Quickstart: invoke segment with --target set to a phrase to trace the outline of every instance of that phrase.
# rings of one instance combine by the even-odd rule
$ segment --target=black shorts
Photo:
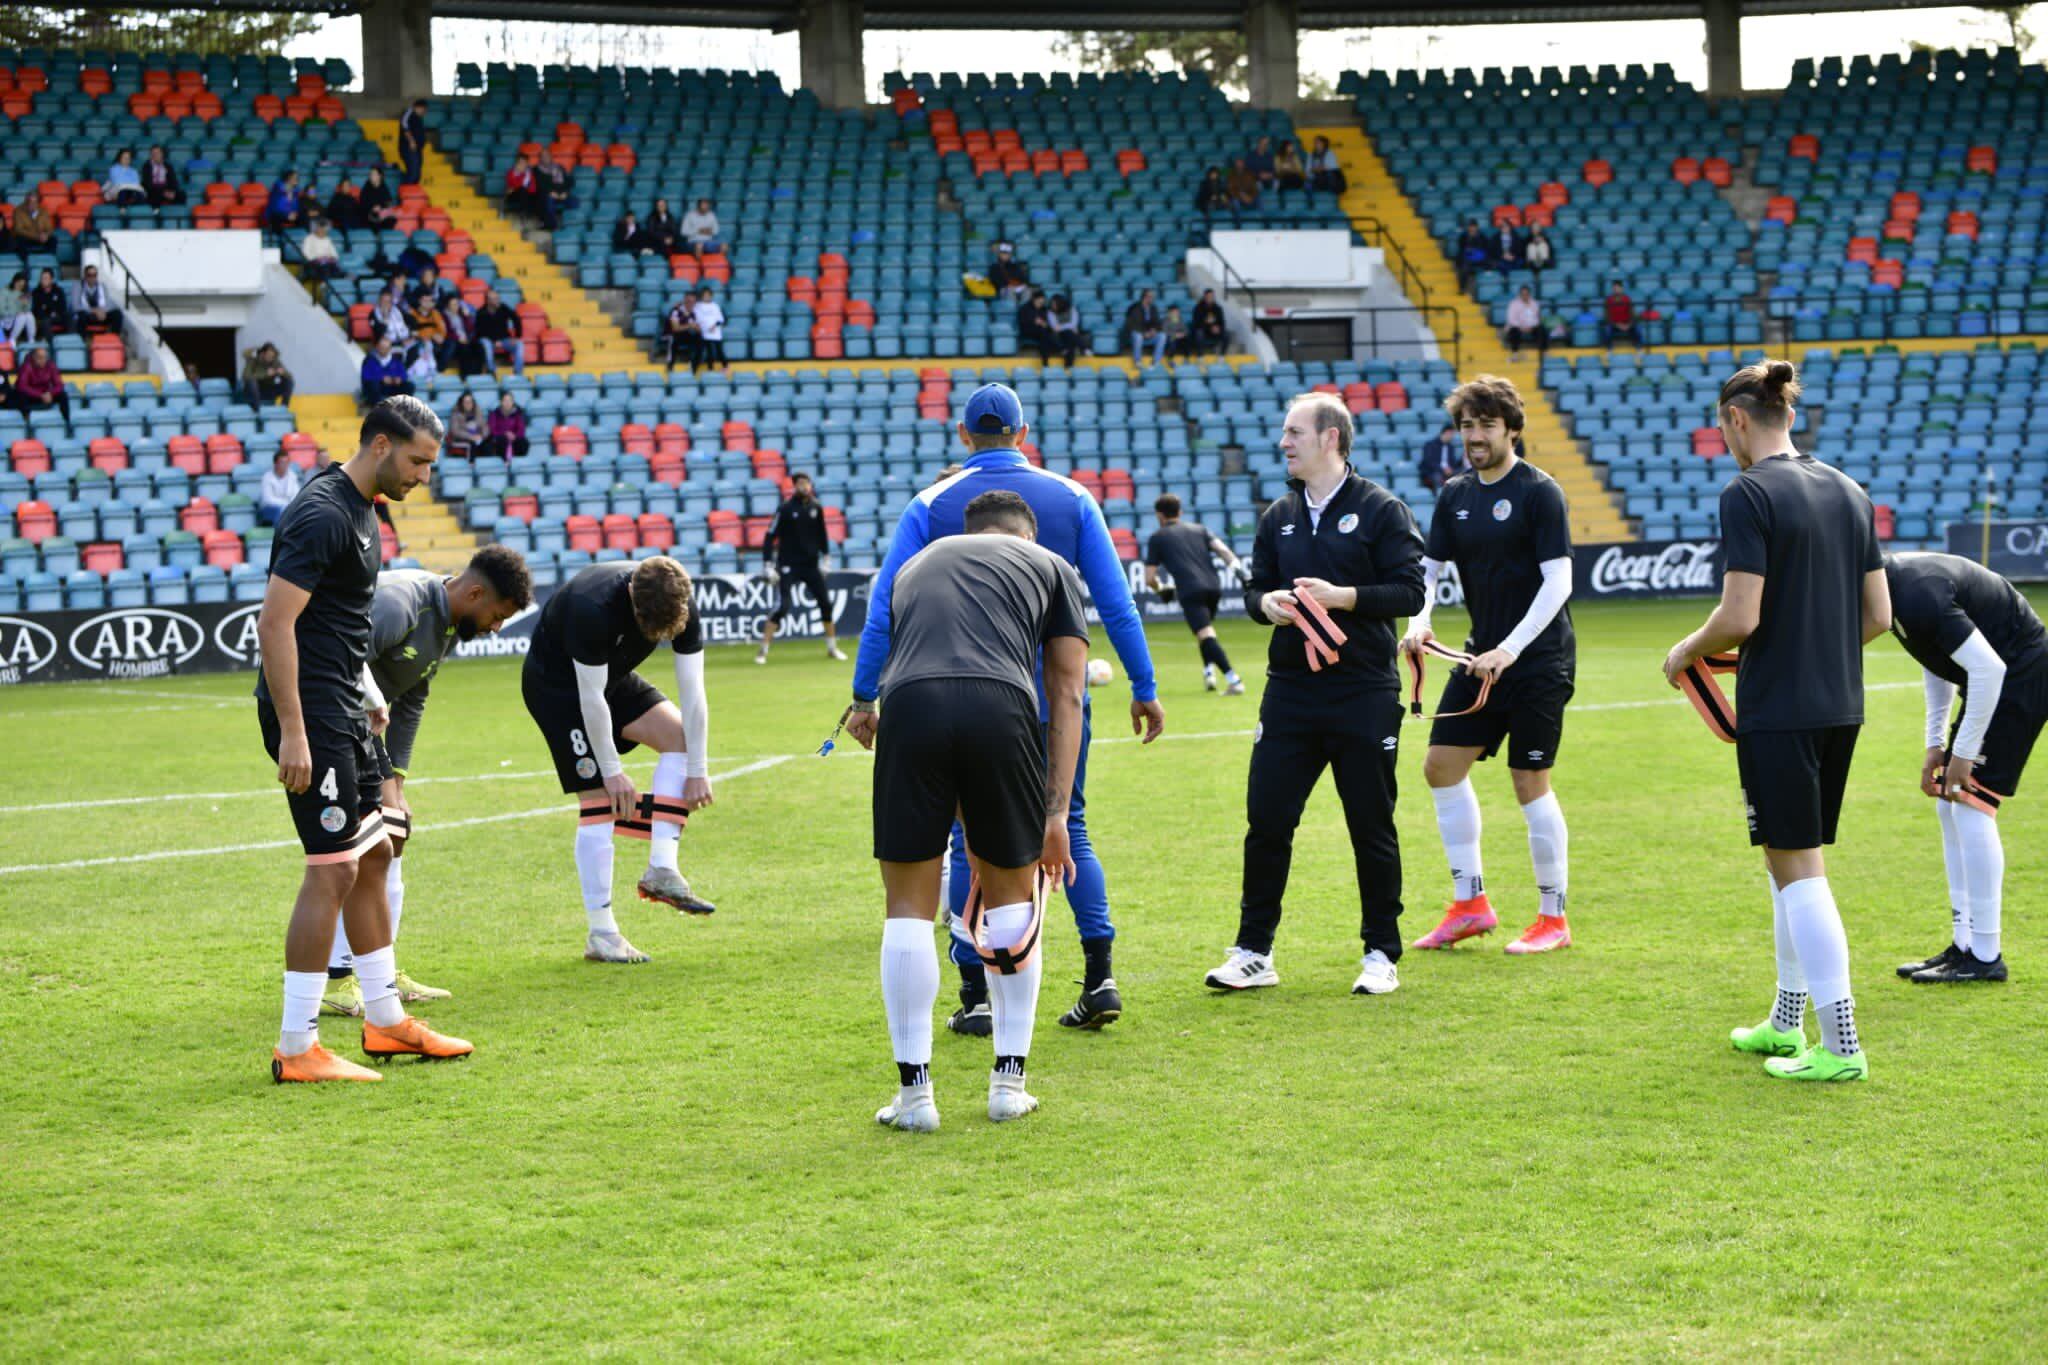
[[[563,792],[571,793],[601,789],[605,783],[585,733],[579,695],[573,688],[550,687],[530,670],[522,676],[522,691],[526,706],[546,740]],[[658,688],[636,673],[626,675],[608,688],[604,696],[612,719],[612,744],[621,756],[638,746],[622,734],[624,729],[666,700]]]
[[[798,612],[794,597],[794,589],[798,584],[807,587],[818,607],[822,624],[830,625],[831,603],[824,573],[818,564],[805,566],[781,565],[778,570],[778,602],[768,619],[772,623],[780,624],[787,616]]]
[[[1203,590],[1192,592],[1179,592],[1177,596],[1186,622],[1191,631],[1198,633],[1212,624],[1221,601],[1221,590]]]
[[[1835,842],[1839,817],[1860,725],[1847,725],[1816,729],[1739,734],[1736,741],[1738,767],[1752,845],[1784,850],[1818,848]]]
[[[311,759],[311,781],[304,793],[286,793],[292,818],[308,863],[353,862],[386,839],[381,802],[381,784],[389,774],[366,719],[339,712],[314,711],[304,717]],[[258,698],[258,716],[265,748],[274,762],[280,754],[282,734],[277,712],[267,699]]]
[[[891,689],[883,706],[877,740],[872,805],[875,858],[891,862],[920,862],[944,855],[957,807],[971,853],[995,867],[1014,868],[1035,864],[1044,844],[1046,752],[1035,699],[1009,684],[988,679],[960,678],[913,682]]]
[[[1481,748],[1481,760],[1492,757],[1507,739],[1510,769],[1545,770],[1554,765],[1561,744],[1564,710],[1576,690],[1572,678],[1554,673],[1540,673],[1517,679],[1512,666],[1492,687],[1486,707],[1469,715],[1445,717],[1432,722],[1430,745]],[[1447,679],[1435,711],[1453,713],[1471,705],[1478,698],[1478,681],[1461,667]]]
[[[2048,668],[2037,668],[2021,679],[2008,676],[1988,726],[1982,747],[1983,761],[1973,770],[1974,797],[1995,812],[2001,803],[2017,793],[2020,777],[2034,745],[2048,719]],[[1962,718],[1959,713],[1949,732],[1950,753]]]

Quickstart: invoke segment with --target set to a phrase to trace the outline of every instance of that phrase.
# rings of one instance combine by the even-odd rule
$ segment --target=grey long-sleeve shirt
[[[456,640],[445,583],[440,575],[420,568],[384,571],[378,578],[372,609],[371,636],[368,666],[371,677],[390,709],[390,723],[383,740],[393,768],[402,776],[410,766],[412,751],[429,692],[430,681]]]

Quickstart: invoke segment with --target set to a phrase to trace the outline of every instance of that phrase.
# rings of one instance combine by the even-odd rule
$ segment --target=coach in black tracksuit
[[[1422,607],[1422,540],[1404,503],[1349,468],[1352,422],[1341,402],[1310,393],[1291,406],[1281,442],[1290,475],[1289,492],[1268,506],[1258,526],[1244,601],[1251,620],[1275,625],[1269,646],[1268,677],[1249,770],[1240,926],[1232,959],[1209,975],[1209,985],[1230,988],[1277,984],[1270,957],[1290,868],[1292,839],[1308,797],[1325,767],[1333,769],[1354,849],[1367,968],[1357,989],[1372,994],[1393,989],[1393,963],[1400,957],[1401,862],[1393,819],[1401,710],[1395,664],[1396,620]],[[1298,597],[1312,594],[1347,637],[1334,663],[1312,672],[1302,631],[1295,623]]]
[[[793,587],[805,585],[817,603],[830,658],[843,658],[836,644],[836,625],[823,566],[830,550],[827,521],[809,475],[800,473],[792,478],[792,494],[780,504],[768,527],[763,546],[764,557],[773,561],[778,568],[778,601],[775,609],[766,620],[757,662],[765,662],[769,648],[783,620],[795,610]]]

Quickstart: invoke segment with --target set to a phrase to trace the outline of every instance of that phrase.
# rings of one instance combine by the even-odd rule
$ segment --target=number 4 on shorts
[[[332,801],[338,798],[338,788],[336,780],[336,770],[330,766],[318,787],[319,793],[328,800]]]

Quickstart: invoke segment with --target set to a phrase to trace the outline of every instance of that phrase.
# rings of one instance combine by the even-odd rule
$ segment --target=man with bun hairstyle
[[[1674,689],[1702,659],[1740,648],[1735,713],[1737,760],[1752,844],[1763,848],[1772,886],[1778,986],[1775,1004],[1765,1021],[1730,1033],[1735,1049],[1763,1057],[1770,1077],[1807,1081],[1866,1080],[1869,1066],[1856,1031],[1846,934],[1826,873],[1823,845],[1832,844],[1863,713],[1862,647],[1891,627],[1891,606],[1871,501],[1847,475],[1795,449],[1790,430],[1800,389],[1792,364],[1774,359],[1746,366],[1724,383],[1717,405],[1721,432],[1740,470],[1719,499],[1725,569],[1720,602],[1703,626],[1671,648],[1663,668]],[[1809,1045],[1802,1020],[1810,997],[1820,1024],[1821,1042]]]

